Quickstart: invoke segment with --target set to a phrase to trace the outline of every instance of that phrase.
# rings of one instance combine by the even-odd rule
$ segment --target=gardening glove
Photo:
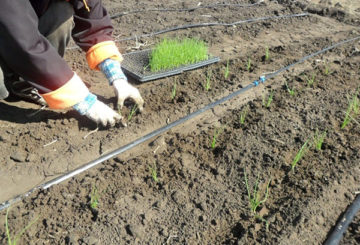
[[[118,109],[122,109],[125,100],[128,98],[132,99],[137,105],[140,112],[143,110],[144,101],[141,96],[139,90],[130,84],[129,84],[125,75],[122,70],[119,62],[115,60],[111,59],[106,59],[98,65],[99,69],[104,73],[108,80],[110,85],[114,86],[115,93],[117,97],[117,105]]]
[[[104,126],[111,125],[109,126],[114,126],[116,122],[121,122],[122,116],[117,113],[109,107],[103,103],[99,101],[98,102],[96,95],[89,93],[84,100],[80,102],[72,107],[82,115],[84,115],[90,119],[91,120],[97,123],[97,124],[100,123]]]

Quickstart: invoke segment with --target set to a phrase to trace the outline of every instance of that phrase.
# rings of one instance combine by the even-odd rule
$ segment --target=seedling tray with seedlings
[[[147,49],[145,50],[132,52],[124,55],[124,60],[122,63],[122,67],[124,71],[127,75],[140,82],[145,82],[179,74],[183,72],[195,69],[218,62],[221,58],[215,56],[207,55],[205,59],[194,63],[181,65],[173,68],[168,68],[157,70],[151,69],[150,60],[151,54],[153,51],[153,49]]]

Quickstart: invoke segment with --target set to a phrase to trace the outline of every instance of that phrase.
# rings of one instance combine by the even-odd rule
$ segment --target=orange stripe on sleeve
[[[112,41],[107,41],[96,44],[87,51],[86,56],[87,61],[90,68],[93,69],[97,69],[98,71],[98,64],[99,64],[106,59],[110,58],[113,59],[118,60],[120,63],[123,59],[123,58],[114,42]]]
[[[42,95],[42,96],[48,104],[50,109],[64,109],[72,106],[85,99],[89,92],[88,88],[85,85],[81,79],[74,72],[74,76],[65,84],[61,87],[56,90]]]

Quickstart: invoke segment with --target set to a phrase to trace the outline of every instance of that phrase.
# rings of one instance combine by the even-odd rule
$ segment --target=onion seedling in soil
[[[313,74],[312,73],[311,78],[309,78],[306,76],[305,76],[307,84],[309,87],[313,86],[315,82],[315,78],[316,76],[317,75]]]
[[[224,77],[226,80],[229,76],[229,62],[228,60],[224,71]]]
[[[251,60],[249,56],[247,63],[247,71],[250,72],[251,68]]]
[[[321,133],[320,133],[317,129],[314,137],[314,145],[316,150],[320,151],[322,149],[322,145],[327,134],[327,132],[325,131]]]
[[[208,59],[208,48],[205,42],[199,40],[187,38],[182,40],[176,39],[171,40],[169,39],[165,39],[156,46],[150,55],[149,61],[150,71],[155,72],[162,70],[170,69],[179,67],[183,65],[191,64],[202,61]]]
[[[285,86],[288,92],[291,96],[294,96],[295,94],[295,89],[292,88],[292,89],[289,87],[287,82],[285,82]]]
[[[359,111],[360,102],[358,97],[359,93],[359,87],[356,92],[353,96],[351,100],[348,97],[348,107],[345,113],[345,117],[341,126],[341,129],[343,129],[348,125],[352,118],[353,119],[358,115]]]
[[[151,166],[149,166],[149,168],[151,175],[152,179],[156,182],[160,181],[158,180],[157,171],[156,163],[154,163],[153,167]]]
[[[171,100],[174,101],[176,96],[177,83],[175,79],[173,86],[171,94]]]
[[[325,68],[324,66],[323,74],[326,76],[330,74],[330,68],[328,63],[325,63]]]
[[[27,230],[40,218],[38,217],[36,218],[32,221],[24,228],[12,238],[11,233],[10,235],[10,230],[8,222],[8,215],[10,208],[8,208],[6,213],[5,222],[6,238],[7,236],[8,245],[16,245],[19,240],[21,237],[25,232]]]
[[[269,108],[273,100],[274,91],[272,90],[268,96],[267,99],[265,95],[263,95],[263,106],[266,106],[264,107]]]
[[[269,191],[269,185],[271,180],[268,181],[264,195],[265,195],[263,199],[261,201],[260,195],[258,191],[259,179],[259,173],[258,175],[254,186],[252,191],[251,192],[248,182],[248,180],[245,169],[244,171],[244,175],[247,192],[248,194],[249,204],[252,214],[254,214],[255,218],[256,218],[266,223],[266,228],[267,230],[269,225],[268,221],[261,216],[257,213],[257,209],[259,206],[260,205],[266,202],[268,197]]]
[[[90,206],[92,209],[96,209],[98,207],[99,203],[99,195],[96,185],[92,185],[92,187],[90,195]]]
[[[211,148],[214,149],[215,149],[217,140],[217,138],[222,131],[223,131],[223,127],[217,129],[216,130],[215,128],[211,143]]]
[[[206,79],[206,81],[204,85],[204,88],[207,92],[211,87],[211,81],[212,73],[210,70],[207,74]]]
[[[240,113],[239,117],[240,125],[244,125],[245,123],[246,118],[249,107],[247,106],[245,106]]]
[[[305,154],[306,152],[310,147],[309,145],[308,147],[308,139],[302,146],[296,155],[291,164],[291,169],[294,173],[295,169],[295,168],[297,164]]]
[[[128,116],[128,121],[131,121],[136,112],[138,108],[136,104],[134,104],[134,105],[131,109]]]

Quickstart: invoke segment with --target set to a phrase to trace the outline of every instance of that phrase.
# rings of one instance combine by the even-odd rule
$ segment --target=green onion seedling
[[[288,92],[291,96],[295,95],[295,89],[290,89],[290,87],[289,87],[287,82],[285,82],[285,85]]]
[[[137,110],[138,109],[137,104],[134,104],[134,105],[131,109],[128,116],[128,121],[131,121]]]
[[[176,80],[175,79],[173,86],[171,94],[171,100],[174,100],[176,96],[177,84]]]
[[[94,185],[96,184],[92,185],[92,187],[90,195],[90,206],[92,209],[96,209],[98,207],[99,203],[99,195],[96,185]]]
[[[211,87],[211,81],[212,73],[213,72],[209,71],[206,77],[206,82],[204,86],[204,88],[207,92]]]
[[[267,96],[263,95],[263,106],[267,107],[266,108],[270,107],[271,104],[273,100],[274,91],[272,89],[271,91],[267,98],[265,97]]]
[[[251,65],[251,60],[249,56],[247,63],[247,71],[250,72],[251,67],[252,63]]]
[[[311,77],[312,78],[307,78],[309,77],[305,76],[306,77],[307,85],[310,87],[314,85],[315,81],[315,78],[316,76],[314,72]]]
[[[359,87],[356,92],[353,96],[351,100],[348,97],[348,107],[345,113],[345,117],[341,126],[341,129],[343,129],[348,125],[352,118],[356,117],[357,116],[359,112],[360,102],[358,97],[359,93]]]
[[[322,148],[322,145],[327,134],[327,132],[325,131],[320,133],[317,129],[314,137],[314,143],[315,149],[319,150],[319,152]]]
[[[266,223],[266,229],[268,230],[269,223],[268,222],[268,221],[258,214],[257,213],[257,209],[259,206],[260,205],[266,202],[269,194],[269,186],[271,179],[268,182],[266,186],[265,195],[263,199],[261,201],[260,195],[258,191],[259,179],[259,174],[258,174],[255,185],[254,186],[252,191],[251,192],[248,182],[248,180],[245,169],[244,171],[244,175],[247,192],[248,194],[249,204],[252,214],[254,214],[255,218],[256,218]]]
[[[240,124],[243,125],[245,124],[245,122],[248,110],[249,109],[248,106],[245,106],[240,113],[239,120],[240,120]]]
[[[328,63],[325,63],[325,67],[323,72],[325,76],[329,75],[330,73],[330,68]]]
[[[302,146],[296,155],[292,162],[291,167],[291,169],[294,173],[295,168],[297,164],[305,154],[309,147],[308,144],[308,139]]]
[[[222,132],[223,128],[217,128],[219,129],[215,129],[214,132],[212,139],[211,146],[212,149],[215,149],[218,135]]]
[[[149,168],[152,178],[155,182],[156,182],[160,181],[158,180],[157,171],[156,163],[154,163],[153,167],[151,166],[149,166]]]
[[[227,61],[227,62],[224,73],[224,77],[226,80],[229,76],[229,61]]]
[[[8,245],[16,245],[18,241],[25,232],[27,230],[40,218],[38,217],[36,218],[32,221],[24,228],[12,238],[11,233],[10,235],[10,230],[8,222],[8,216],[10,208],[8,208],[6,214],[5,220],[5,224],[6,236],[8,241]]]

